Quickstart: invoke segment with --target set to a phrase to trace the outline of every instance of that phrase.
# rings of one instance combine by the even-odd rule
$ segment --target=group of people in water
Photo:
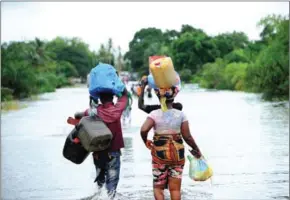
[[[178,88],[174,87],[169,89],[169,95],[166,96],[166,101],[167,111],[163,111],[160,104],[154,105],[148,105],[144,104],[144,97],[145,89],[148,84],[148,80],[145,75],[140,82],[140,93],[138,96],[138,108],[148,114],[140,130],[140,139],[142,139],[146,148],[150,150],[152,157],[152,171],[154,196],[156,200],[164,200],[164,190],[169,189],[172,200],[181,200],[181,189],[182,175],[185,162],[185,150],[183,140],[191,147],[190,154],[199,159],[202,155],[190,132],[189,123],[185,113],[182,111],[183,107],[181,103],[175,103],[174,99],[178,92]],[[121,159],[121,150],[124,146],[122,127],[121,123],[122,117],[127,116],[131,112],[133,99],[131,93],[125,88],[115,104],[113,102],[114,94],[110,93],[100,93],[98,102],[90,97],[90,107],[82,113],[86,116],[91,116],[98,115],[112,132],[113,136],[110,149],[100,152],[94,152],[93,155],[94,164],[96,169],[96,177],[95,181],[100,189],[105,185],[110,198],[114,199],[120,177]],[[148,134],[151,129],[154,129],[154,134],[153,141],[148,139]],[[158,89],[153,89],[160,101],[162,95]]]
[[[139,83],[135,84],[132,84],[131,87],[131,91],[134,96],[140,96],[141,90],[141,84]],[[147,96],[148,98],[152,98],[152,88],[149,86],[147,86]]]
[[[133,101],[133,96],[138,97],[141,95],[142,86],[141,83],[136,83],[138,84],[131,84],[130,90],[132,91],[130,93],[128,90],[128,98],[129,98],[127,106],[125,110],[122,115],[122,124],[126,125],[127,120],[129,124],[131,124],[131,113]],[[148,98],[152,98],[152,88],[149,86],[146,87],[147,96]],[[122,81],[126,86],[129,85],[129,80],[126,76],[126,78],[122,78]],[[142,100],[144,98],[145,88],[143,88],[143,96]]]

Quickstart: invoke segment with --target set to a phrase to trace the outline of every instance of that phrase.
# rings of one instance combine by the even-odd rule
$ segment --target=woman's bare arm
[[[197,145],[190,132],[189,125],[188,121],[184,121],[181,125],[181,132],[182,136],[185,141],[192,149],[190,152],[196,157],[199,158],[201,157],[201,153],[200,150]]]
[[[145,87],[146,87],[148,83],[147,82],[147,78],[145,78],[147,77],[143,78],[141,86],[141,93],[138,99],[138,108],[149,114],[151,111],[156,110],[161,108],[161,106],[159,105],[144,105],[144,95]]]
[[[147,85],[143,84],[141,86],[141,93],[138,99],[138,108],[142,110],[146,109],[145,108],[144,103],[144,91],[146,86]]]
[[[140,133],[143,141],[146,146],[148,145],[146,145],[148,133],[154,125],[154,121],[151,118],[147,117],[147,118],[143,125],[142,125]]]

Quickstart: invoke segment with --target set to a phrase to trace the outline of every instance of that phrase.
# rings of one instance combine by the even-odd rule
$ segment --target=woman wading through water
[[[201,158],[201,153],[190,132],[188,120],[182,111],[174,108],[173,105],[174,98],[178,92],[177,87],[173,87],[167,91],[155,90],[156,94],[160,100],[166,92],[166,101],[167,111],[163,111],[160,107],[152,110],[141,128],[141,136],[147,148],[151,150],[152,160],[153,184],[155,200],[164,200],[164,189],[169,188],[171,200],[181,200],[181,191],[182,174],[185,161],[183,139],[192,149],[191,154],[197,158]],[[147,139],[148,133],[154,126],[154,133],[153,142]]]

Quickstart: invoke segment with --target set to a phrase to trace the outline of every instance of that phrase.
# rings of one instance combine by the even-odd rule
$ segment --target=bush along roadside
[[[18,41],[7,43],[3,43],[1,46],[1,59],[2,64],[1,69],[1,102],[15,102],[21,99],[28,98],[34,95],[47,92],[54,92],[58,88],[74,85],[75,80],[79,80],[86,81],[87,75],[94,66],[99,62],[104,62],[114,64],[114,56],[112,46],[112,40],[109,39],[107,46],[103,45],[102,44],[98,52],[92,51],[90,50],[88,45],[78,38],[67,38],[57,37],[50,41],[43,41],[37,38],[31,41]],[[118,65],[123,65],[119,61]]]
[[[157,28],[144,28],[136,32],[129,46],[129,50],[125,55],[125,59],[129,59],[129,64],[132,70],[138,72],[141,76],[148,73],[148,57],[152,55],[166,55],[172,57],[176,71],[179,72],[182,82],[187,82],[198,83],[201,87],[216,89],[237,90],[249,92],[258,92],[263,94],[263,98],[267,100],[272,100],[289,99],[289,16],[284,17],[277,15],[270,15],[261,19],[257,25],[261,28],[260,39],[251,42],[244,32],[235,32],[222,33],[215,36],[209,36],[201,29],[193,27],[189,25],[182,25],[181,30],[169,30],[163,31]]]

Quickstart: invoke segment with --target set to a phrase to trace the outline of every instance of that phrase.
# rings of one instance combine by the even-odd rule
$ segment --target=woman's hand
[[[200,151],[197,151],[193,149],[189,152],[194,156],[194,157],[198,159],[202,157],[202,155]]]
[[[82,119],[80,118],[84,117],[84,112],[77,112],[74,114],[74,118],[77,119]]]
[[[192,136],[190,132],[189,125],[188,121],[187,120],[185,121],[181,124],[181,132],[182,136],[185,141],[192,149],[191,151],[190,149],[190,153],[196,158],[199,159],[202,155],[200,150]]]
[[[146,144],[146,147],[150,150],[151,150],[153,146],[153,142],[151,140],[147,140],[145,146]]]
[[[148,80],[147,76],[143,76],[141,79],[141,86],[144,87],[148,84]]]
[[[148,117],[147,117],[146,121],[143,124],[141,128],[140,133],[142,139],[147,148],[151,150],[153,146],[153,142],[152,141],[147,139],[148,133],[154,125],[154,123],[153,119],[152,119]]]

